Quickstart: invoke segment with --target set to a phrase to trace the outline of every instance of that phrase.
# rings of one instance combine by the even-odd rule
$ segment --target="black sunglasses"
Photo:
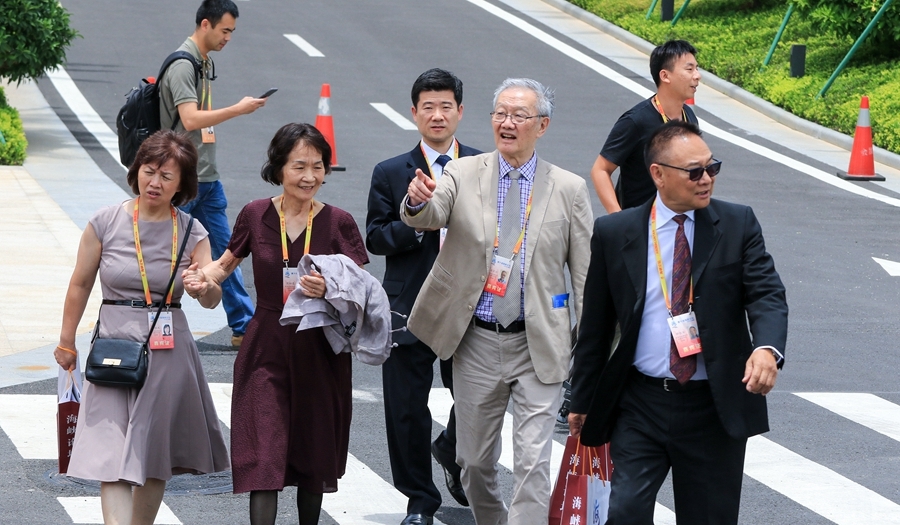
[[[690,180],[695,182],[700,180],[705,172],[712,178],[713,178],[719,174],[721,168],[722,162],[713,158],[713,162],[704,167],[698,167],[689,169],[657,162],[656,164],[688,172]]]

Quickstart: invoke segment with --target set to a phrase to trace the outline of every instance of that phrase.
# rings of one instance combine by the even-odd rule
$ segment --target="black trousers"
[[[620,413],[611,437],[610,452],[614,467],[612,479],[608,525],[653,525],[653,512],[657,494],[671,467],[677,525],[736,525],[738,521],[746,439],[734,439],[726,433],[716,412],[709,387],[681,392],[666,392],[662,387],[638,382],[632,379],[627,386],[620,402]]]
[[[407,513],[433,516],[441,505],[441,494],[433,482],[431,450],[432,417],[428,405],[428,398],[433,384],[433,364],[437,357],[428,346],[418,341],[411,345],[401,345],[392,349],[391,355],[382,366],[387,440],[394,486],[409,499]],[[437,446],[455,455],[456,444],[455,411],[451,408],[448,425],[436,441]],[[452,360],[440,361],[440,369],[443,385],[452,391]]]

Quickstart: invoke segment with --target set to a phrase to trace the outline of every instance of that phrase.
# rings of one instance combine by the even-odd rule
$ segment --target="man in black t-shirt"
[[[693,97],[701,77],[696,60],[697,51],[691,44],[683,40],[671,40],[655,48],[650,57],[651,74],[657,87],[657,94],[641,102],[622,115],[612,129],[591,171],[591,177],[596,191],[607,214],[643,204],[657,193],[644,160],[644,149],[648,139],[655,130],[669,120],[686,120],[696,125],[697,119],[692,110],[685,102]],[[611,177],[616,168],[621,168],[617,186],[613,187]]]

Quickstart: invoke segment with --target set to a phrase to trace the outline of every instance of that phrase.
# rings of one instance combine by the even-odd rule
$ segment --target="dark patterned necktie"
[[[444,154],[438,157],[435,162],[441,166],[442,167],[444,167],[448,162],[452,160],[453,159],[449,156]]]
[[[690,300],[691,260],[690,248],[684,230],[684,223],[688,216],[682,214],[672,218],[678,225],[675,237],[672,277],[672,314],[676,316],[687,312]],[[670,370],[680,384],[685,384],[696,372],[697,364],[696,355],[680,358],[674,339],[670,337]]]

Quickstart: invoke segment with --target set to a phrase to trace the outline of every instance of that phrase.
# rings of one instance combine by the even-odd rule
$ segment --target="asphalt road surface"
[[[640,97],[494,13],[498,9],[514,15],[650,90],[652,82],[500,1],[462,0],[310,0],[303,2],[254,0],[237,2],[241,12],[232,41],[214,57],[219,78],[213,84],[213,103],[217,108],[278,86],[264,109],[217,126],[219,168],[228,196],[231,221],[248,201],[279,193],[258,178],[268,141],[279,126],[290,121],[314,122],[321,84],[330,83],[339,163],[348,170],[330,174],[318,197],[351,213],[363,231],[370,172],[377,162],[413,148],[419,134],[401,128],[371,105],[382,102],[408,118],[411,81],[430,66],[450,69],[465,82],[464,115],[457,134],[464,143],[486,150],[493,149],[489,119],[493,90],[505,77],[533,77],[556,89],[556,108],[549,131],[537,144],[542,158],[586,177],[611,125]],[[710,149],[724,162],[714,196],[753,206],[788,292],[790,327],[785,369],[769,399],[771,432],[749,441],[741,513],[741,524],[900,524],[900,487],[895,480],[900,461],[900,390],[895,386],[900,354],[897,350],[899,284],[871,259],[900,260],[896,231],[897,207],[849,193],[709,134]],[[82,38],[73,42],[65,69],[87,101],[111,129],[127,91],[143,77],[155,74],[162,60],[192,32],[196,2],[173,1],[62,0]],[[52,403],[56,383],[47,381],[0,389],[0,523],[31,524],[93,523],[74,510],[79,504],[96,505],[97,488],[53,477],[54,457],[33,453],[10,411],[39,413]],[[322,523],[400,523],[406,503],[392,487],[384,433],[380,369],[355,363],[351,465],[338,493],[326,496]],[[157,523],[247,523],[247,496],[227,493],[227,479],[180,479],[164,501],[172,516]],[[124,171],[48,79],[39,81],[41,92],[107,177],[124,188]],[[221,392],[222,407],[226,408],[234,353],[227,348],[227,329],[199,341],[208,378]],[[820,162],[741,130],[741,122],[709,115],[700,105],[696,113],[707,122],[794,159],[825,170]],[[444,505],[435,518],[451,525],[474,524],[470,511],[458,506],[444,490]],[[282,498],[279,523],[295,522],[294,492],[288,489]],[[435,434],[446,420],[444,390],[434,391]],[[298,35],[325,56],[313,57],[284,35]],[[666,483],[658,501],[672,510],[671,488]],[[370,272],[381,277],[383,259],[371,255]],[[501,476],[508,494],[512,477],[508,466]],[[660,510],[657,523],[675,523],[671,515]],[[443,477],[435,467],[435,482],[443,489]],[[594,197],[595,216],[604,213]]]

